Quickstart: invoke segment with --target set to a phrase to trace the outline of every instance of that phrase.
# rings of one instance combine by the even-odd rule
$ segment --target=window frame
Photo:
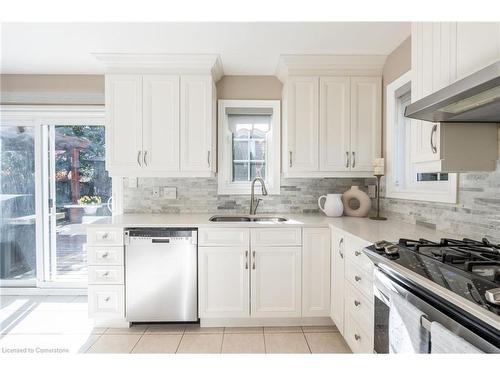
[[[272,109],[270,128],[266,138],[267,143],[266,164],[266,187],[269,194],[276,195],[280,194],[280,158],[281,154],[280,145],[280,129],[281,125],[280,100],[234,100],[220,99],[218,105],[218,195],[246,195],[251,193],[251,181],[237,182],[232,181],[233,155],[232,133],[229,127],[229,118],[226,112],[226,108],[253,108]]]
[[[386,125],[385,140],[386,148],[385,152],[386,158],[386,177],[385,181],[386,189],[386,198],[425,201],[444,203],[457,203],[457,183],[458,179],[456,173],[448,173],[448,181],[417,181],[417,172],[412,161],[411,138],[411,131],[406,134],[405,167],[404,184],[396,184],[395,161],[397,150],[395,146],[395,134],[399,116],[399,111],[398,103],[400,98],[410,93],[410,101],[411,99],[411,86],[412,74],[411,69],[389,84],[386,89]]]

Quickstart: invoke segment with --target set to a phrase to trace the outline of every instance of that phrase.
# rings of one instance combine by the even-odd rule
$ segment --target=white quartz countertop
[[[117,227],[125,228],[130,227],[235,227],[275,227],[279,226],[286,227],[332,227],[342,230],[369,242],[374,242],[380,240],[395,241],[401,238],[409,238],[413,239],[424,238],[431,240],[437,240],[444,237],[459,238],[458,236],[436,230],[419,225],[404,223],[399,220],[391,219],[384,221],[377,221],[366,218],[345,217],[329,218],[322,214],[294,214],[290,213],[280,214],[267,214],[271,216],[284,216],[290,220],[278,223],[262,222],[210,222],[209,218],[214,214],[203,213],[183,214],[124,214],[101,219],[86,225],[90,227],[98,226]]]

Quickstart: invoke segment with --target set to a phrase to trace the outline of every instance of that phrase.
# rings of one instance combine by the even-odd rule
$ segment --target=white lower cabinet
[[[345,282],[344,271],[344,266],[345,240],[343,234],[332,229],[331,240],[331,309],[330,316],[333,321],[341,333],[344,334],[344,286]]]
[[[200,317],[204,318],[215,317],[231,317],[236,318],[249,317],[250,313],[249,304],[249,284],[250,280],[249,267],[249,251],[248,247],[200,247],[198,255],[199,263],[199,301]]]
[[[303,228],[302,275],[302,316],[315,317],[328,317],[330,314],[330,230],[327,228]]]
[[[301,317],[301,247],[259,247],[252,249],[251,282],[251,315],[254,317]]]
[[[88,302],[89,316],[93,318],[118,319],[123,319],[125,314],[124,295],[124,285],[88,285]]]
[[[374,316],[373,299],[373,264],[361,250],[370,243],[337,229],[332,229],[331,237],[332,241],[331,248],[331,317],[351,349],[355,353],[373,353]]]

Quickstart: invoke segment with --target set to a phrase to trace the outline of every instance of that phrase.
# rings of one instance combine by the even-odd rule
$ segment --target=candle
[[[372,164],[374,168],[374,175],[384,175],[385,173],[384,162],[384,158],[377,158],[373,160]]]

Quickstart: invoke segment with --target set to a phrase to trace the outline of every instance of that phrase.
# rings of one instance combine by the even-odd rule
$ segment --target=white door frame
[[[46,251],[49,226],[44,214],[46,210],[45,199],[48,195],[47,187],[42,178],[49,173],[43,162],[43,151],[46,147],[47,140],[43,136],[43,126],[50,125],[99,125],[106,126],[105,119],[104,106],[97,106],[39,105],[35,106],[13,105],[0,105],[0,112],[1,119],[0,126],[33,126],[35,131],[35,178],[36,226],[36,245],[37,271],[36,284],[31,281],[25,283],[7,280],[1,282],[0,287],[23,287],[24,291],[33,288],[51,288],[55,294],[62,288],[70,292],[80,294],[87,286],[87,282],[62,282],[46,281],[48,271],[45,266]],[[122,213],[122,177],[114,177],[112,186],[113,206],[113,215]],[[39,263],[38,259],[44,259]]]

